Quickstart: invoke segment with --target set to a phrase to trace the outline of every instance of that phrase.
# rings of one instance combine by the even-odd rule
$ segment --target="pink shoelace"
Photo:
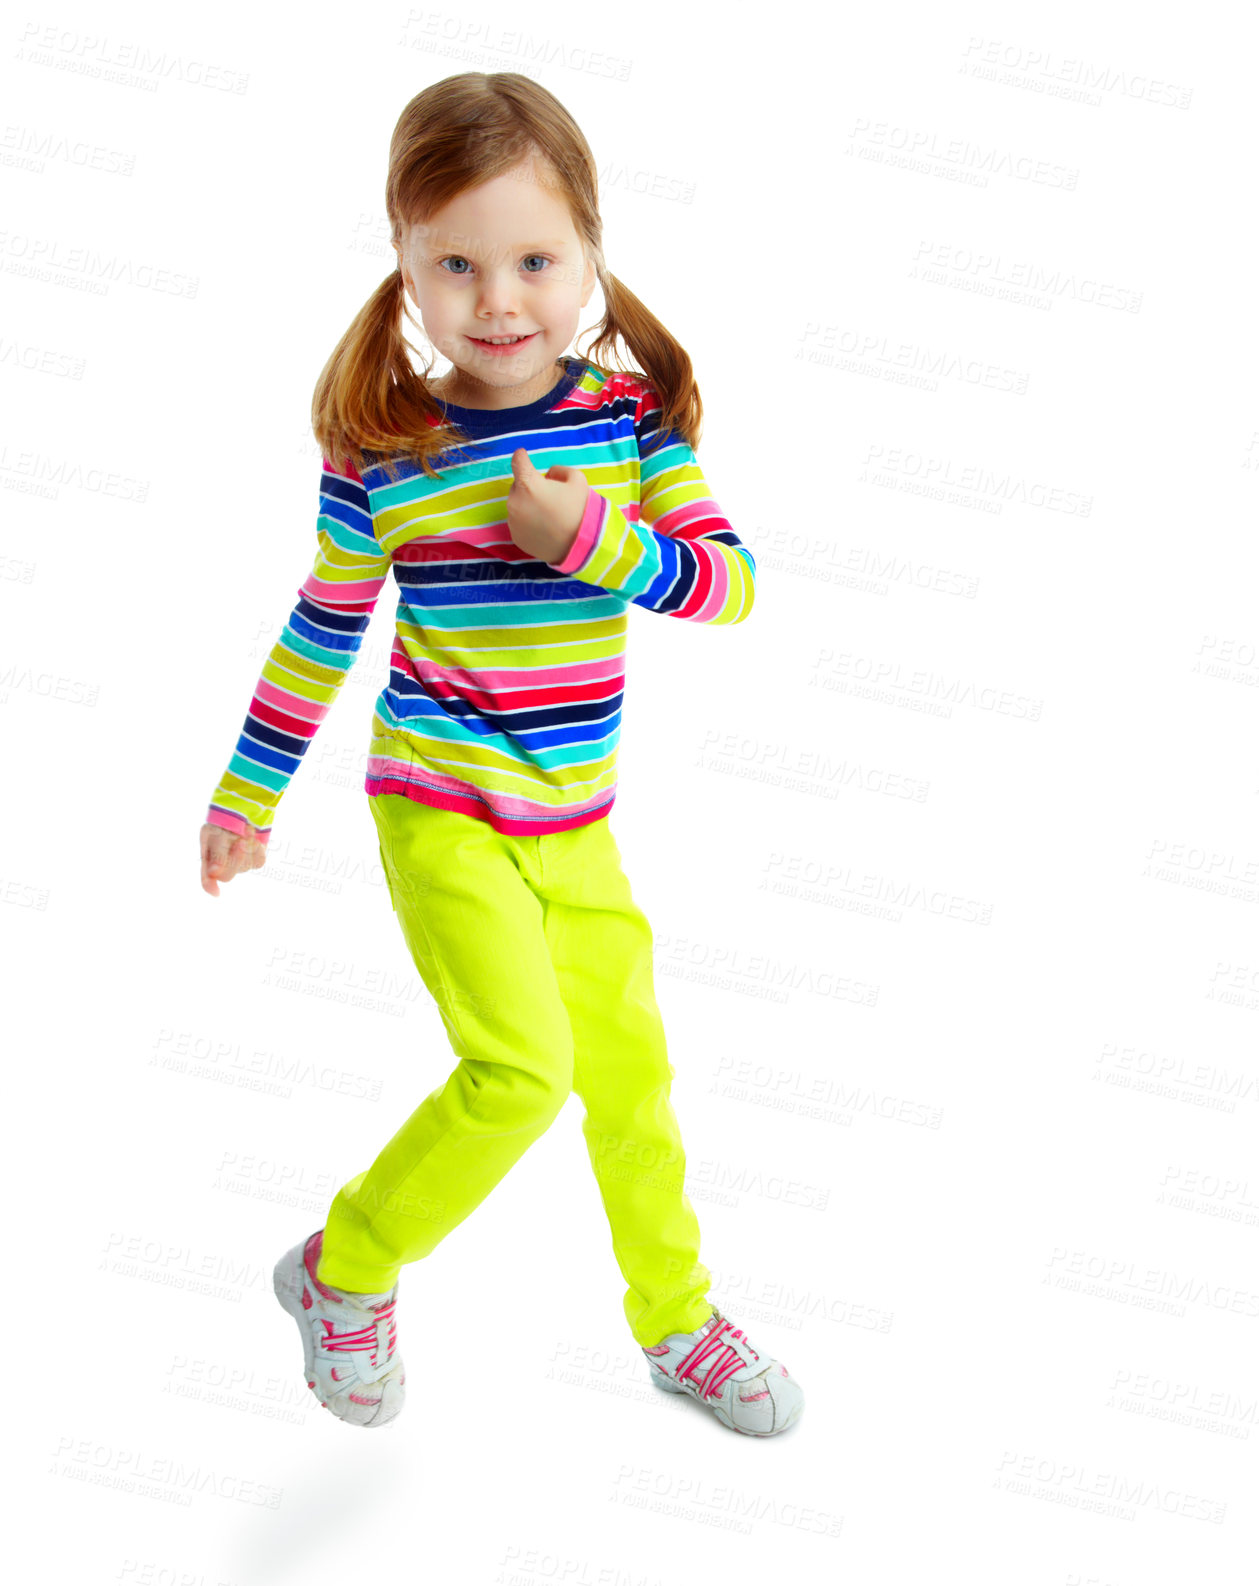
[[[701,1396],[716,1397],[731,1374],[751,1362],[744,1358],[744,1350],[755,1362],[761,1359],[741,1328],[733,1328],[731,1323],[718,1313],[719,1320],[707,1335],[701,1339],[681,1361],[673,1374],[679,1379],[686,1378],[696,1385]],[[742,1340],[741,1349],[736,1349],[730,1340]]]
[[[326,1332],[321,1344],[324,1349],[350,1351],[368,1349],[372,1351],[373,1365],[378,1364],[376,1356],[379,1339],[378,1323],[381,1319],[387,1322],[386,1352],[392,1356],[396,1342],[396,1299],[381,1307],[376,1314],[377,1320],[357,1329],[340,1332],[334,1330],[331,1320],[324,1318],[323,1322]]]
[[[383,1320],[387,1322],[386,1343],[387,1358],[392,1356],[396,1347],[396,1313],[397,1297],[373,1308],[376,1320],[355,1329],[337,1332],[329,1318],[322,1318],[325,1334],[320,1343],[325,1350],[346,1352],[370,1349],[373,1367],[378,1365],[379,1332],[378,1323]],[[308,1239],[304,1254],[304,1263],[308,1280],[325,1298],[344,1304],[342,1295],[321,1281],[317,1275],[317,1267],[322,1248],[323,1231],[319,1230]],[[308,1308],[314,1302],[308,1292],[303,1295],[303,1304]],[[334,1367],[331,1374],[334,1380],[340,1380],[340,1373]]]

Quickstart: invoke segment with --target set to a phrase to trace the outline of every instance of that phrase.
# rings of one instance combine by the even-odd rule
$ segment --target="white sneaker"
[[[386,1425],[401,1411],[404,1401],[405,1368],[396,1351],[396,1320],[397,1284],[385,1294],[360,1294],[338,1289],[320,1281],[315,1274],[324,1238],[322,1228],[286,1252],[274,1267],[273,1284],[278,1301],[296,1319],[303,1342],[307,1384],[331,1413],[352,1424],[373,1427]]]
[[[715,1309],[712,1316],[694,1332],[670,1334],[658,1345],[642,1348],[650,1363],[652,1380],[665,1391],[688,1394],[707,1407],[729,1428],[753,1436],[771,1436],[794,1424],[803,1410],[804,1396],[799,1383],[789,1375],[785,1366],[754,1349],[744,1333]]]

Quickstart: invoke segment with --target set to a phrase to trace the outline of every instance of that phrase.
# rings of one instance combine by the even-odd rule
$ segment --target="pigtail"
[[[689,356],[658,318],[597,257],[596,268],[605,303],[605,313],[590,349],[594,366],[601,367],[603,358],[613,352],[618,337],[623,341],[640,367],[634,371],[649,380],[660,397],[661,407],[656,445],[662,444],[671,431],[697,451],[702,430],[703,408]]]
[[[341,338],[318,378],[312,401],[312,428],[324,455],[340,464],[348,461],[359,471],[382,461],[391,480],[396,477],[395,461],[403,456],[418,464],[433,479],[438,477],[431,460],[451,450],[451,437],[464,437],[453,425],[443,423],[442,410],[422,374],[413,368],[402,326],[403,313],[414,322],[407,305],[403,277],[397,268],[380,283]]]

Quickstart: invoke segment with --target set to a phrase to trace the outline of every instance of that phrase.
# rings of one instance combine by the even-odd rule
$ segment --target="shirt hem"
[[[369,797],[391,794],[399,794],[419,803],[464,814],[482,821],[504,835],[537,835],[575,829],[607,817],[616,797],[615,789],[605,802],[591,809],[536,818],[513,817],[496,810],[483,798],[474,794],[462,795],[423,783],[392,777],[369,777],[365,780],[365,790]]]

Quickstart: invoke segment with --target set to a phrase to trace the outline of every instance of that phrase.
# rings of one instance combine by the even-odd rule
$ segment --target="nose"
[[[478,312],[485,317],[494,317],[518,311],[520,291],[519,283],[513,268],[495,266],[484,271],[477,297]]]

